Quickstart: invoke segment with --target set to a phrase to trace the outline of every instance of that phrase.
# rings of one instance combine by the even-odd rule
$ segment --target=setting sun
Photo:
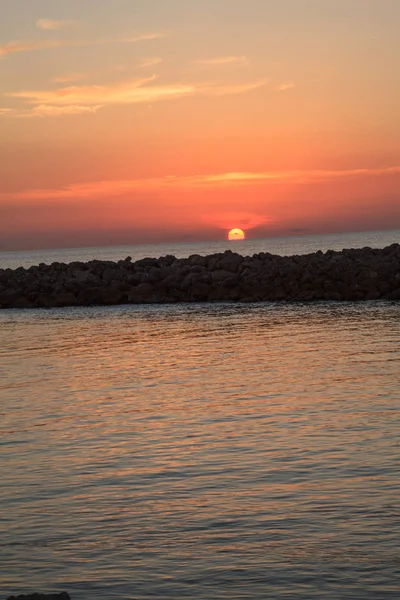
[[[228,235],[228,239],[231,241],[238,240],[244,240],[245,238],[245,234],[243,230],[236,228],[230,231]]]
[[[133,0],[54,0],[0,1],[0,183],[0,251],[68,247],[93,247],[175,243],[185,240],[252,240],[283,236],[395,229],[400,227],[400,123],[396,101],[400,91],[398,40],[400,1],[324,0],[320,2],[206,0],[202,2]]]

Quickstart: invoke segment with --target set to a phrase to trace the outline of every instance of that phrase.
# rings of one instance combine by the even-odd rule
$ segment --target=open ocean
[[[17,593],[67,591],[73,600],[179,600],[400,600],[400,303],[379,301],[358,303],[273,304],[191,304],[0,311],[0,600]],[[204,254],[232,249],[244,254],[266,251],[285,255],[349,247],[381,247],[400,241],[400,231],[233,242],[0,253],[0,268],[49,262],[150,256]]]
[[[261,252],[267,252],[279,255],[285,255],[306,254],[318,251],[339,250],[346,248],[360,248],[368,246],[374,248],[382,248],[393,243],[400,243],[400,229],[395,231],[346,233],[338,234],[266,238],[252,239],[230,242],[226,240],[210,242],[203,242],[151,244],[87,248],[78,248],[8,252],[0,252],[0,268],[17,268],[21,266],[26,267],[43,263],[62,262],[67,263],[78,261],[86,262],[95,259],[117,261],[131,256],[133,261],[148,257],[155,258],[168,255],[173,255],[178,258],[183,258],[195,254],[206,255],[222,252],[229,249],[243,255],[251,255]]]

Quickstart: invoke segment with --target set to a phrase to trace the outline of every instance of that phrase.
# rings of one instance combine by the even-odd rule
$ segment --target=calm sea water
[[[73,600],[188,599],[398,600],[400,596],[400,418],[400,303],[375,302],[362,304],[264,305],[173,305],[0,312],[0,444],[1,448],[0,527],[0,596],[31,591],[68,591]]]
[[[204,255],[221,252],[229,249],[244,255],[251,255],[261,252],[268,252],[280,255],[308,254],[320,250],[341,250],[345,248],[361,248],[367,246],[375,248],[382,248],[393,243],[400,243],[400,231],[386,231],[382,232],[365,232],[323,235],[254,239],[233,242],[223,241],[168,244],[155,244],[91,248],[81,248],[12,252],[0,252],[0,268],[16,268],[22,266],[26,268],[41,263],[84,261],[89,261],[93,259],[118,261],[130,255],[134,261],[147,257],[158,258],[170,254],[182,259],[194,254]]]
[[[273,305],[209,305],[141,306],[37,311],[0,311],[0,598],[13,593],[68,590],[73,600],[193,599],[396,600],[400,597],[400,445],[400,304],[378,302],[357,304]],[[302,254],[321,249],[370,246],[381,247],[400,240],[400,232],[377,233],[212,243],[46,251],[31,253],[0,253],[0,267],[17,267],[46,262],[152,256],[206,254],[232,248],[246,255],[264,251],[282,254]]]

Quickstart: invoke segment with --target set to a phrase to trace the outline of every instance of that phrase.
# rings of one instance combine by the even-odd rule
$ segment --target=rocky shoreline
[[[63,593],[47,594],[35,593],[27,595],[23,595],[13,596],[8,597],[7,600],[71,600],[69,594],[65,592],[61,592]]]
[[[133,262],[130,257],[116,262],[95,260],[88,262],[42,264],[28,268],[0,269],[0,308],[41,308],[101,305],[229,301],[233,302],[286,301],[300,302],[331,301],[400,300],[400,244],[393,244],[383,249],[368,248],[321,252],[305,255],[283,257],[266,253],[255,254],[251,257],[244,257],[229,250],[223,253],[206,256],[195,255],[182,259],[169,256],[158,258],[147,258]]]

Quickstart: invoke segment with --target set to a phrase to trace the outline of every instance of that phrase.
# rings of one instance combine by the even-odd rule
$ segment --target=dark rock
[[[57,307],[65,307],[72,306],[76,305],[77,301],[76,297],[73,293],[65,291],[61,291],[58,293],[53,294],[54,302],[54,306]]]
[[[195,266],[197,266],[206,267],[207,263],[207,257],[199,255],[191,255],[187,260],[188,264]]]
[[[129,302],[138,303],[149,303],[155,301],[155,297],[156,289],[152,284],[146,283],[142,283],[135,288],[134,288],[128,296]]]
[[[289,257],[276,256],[262,252],[250,257],[244,257],[230,251],[207,256],[194,255],[184,259],[177,259],[173,256],[143,259],[132,264],[130,257],[117,262],[94,260],[87,263],[75,262],[68,265],[56,262],[50,265],[42,264],[28,268],[0,269],[0,308],[40,308],[117,304],[125,302],[140,303],[161,303],[206,301],[210,302],[225,301],[255,302],[260,301],[327,301],[400,300],[400,244],[395,244],[383,249],[347,249],[340,252],[332,251]]]
[[[163,277],[163,271],[161,268],[157,267],[151,267],[149,271],[146,278],[146,282],[151,283],[156,283],[160,281]]]
[[[196,301],[207,301],[211,292],[212,292],[212,287],[208,284],[204,282],[200,281],[194,284],[191,291],[191,298]]]
[[[158,261],[160,267],[167,267],[172,265],[176,260],[175,256],[169,255],[165,255],[167,256],[161,257]]]
[[[119,273],[117,269],[107,268],[103,271],[102,275],[102,279],[105,281],[110,282],[115,281],[118,277]]]
[[[11,596],[6,600],[71,600],[69,594],[65,592],[61,592],[63,593],[45,594],[36,593],[28,595]]]
[[[182,280],[179,284],[179,289],[182,291],[187,291],[192,289],[192,287],[201,282],[201,279],[197,273],[188,273]]]
[[[33,308],[35,307],[35,303],[28,299],[28,298],[21,296],[22,297],[17,298],[13,304],[14,309],[15,308],[20,308],[22,309]]]
[[[244,257],[230,251],[227,251],[223,256],[219,262],[219,267],[221,270],[230,271],[236,273],[239,267],[243,263]]]
[[[138,260],[135,264],[141,267],[146,268],[158,266],[158,259],[152,258],[143,258],[145,259]]]
[[[143,275],[140,273],[133,273],[127,277],[126,282],[128,284],[131,286],[135,286],[139,285],[142,281],[143,279]]]
[[[115,305],[120,303],[124,295],[123,291],[118,288],[114,287],[110,287],[105,289],[102,289],[99,295],[98,302],[97,300],[96,304],[112,305]]]
[[[73,276],[74,280],[79,284],[89,284],[97,283],[99,278],[88,270],[78,270],[74,271]]]
[[[221,283],[222,282],[226,279],[230,279],[232,276],[232,272],[225,270],[217,269],[219,270],[212,271],[211,276],[212,280],[217,283]]]
[[[367,292],[365,296],[365,300],[376,300],[380,298],[380,294],[378,290],[374,287]]]
[[[389,300],[396,300],[396,301],[400,300],[400,288],[397,289],[386,294],[386,298]]]
[[[160,283],[160,289],[161,289],[167,293],[171,290],[174,290],[179,289],[182,281],[182,277],[180,277],[180,273],[171,273],[173,274],[169,275],[163,279]]]
[[[228,288],[236,287],[239,283],[240,279],[238,275],[231,274],[229,277],[225,277],[221,283],[223,287]]]

